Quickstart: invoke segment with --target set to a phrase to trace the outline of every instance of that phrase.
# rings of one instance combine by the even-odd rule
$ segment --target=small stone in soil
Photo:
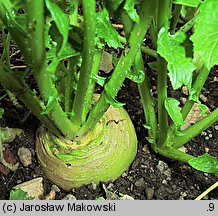
[[[67,194],[62,200],[77,200],[76,197],[71,194]]]
[[[146,195],[147,199],[148,200],[152,200],[154,195],[154,189],[149,187],[146,187],[145,190]]]
[[[206,97],[202,94],[199,95],[200,99],[204,102],[207,102],[207,97]]]
[[[159,161],[157,167],[157,168],[160,172],[160,173],[164,174],[167,178],[165,179],[170,181],[171,179],[171,171],[168,166],[167,164],[162,161]]]
[[[179,199],[181,200],[185,200],[184,199],[187,195],[187,193],[185,192],[181,192],[180,195],[181,195]]]
[[[123,178],[127,177],[128,175],[125,171],[122,175]]]
[[[208,153],[209,152],[209,148],[207,147],[205,147],[205,152]]]
[[[208,200],[209,198],[209,196],[207,195],[202,198],[204,200]]]
[[[33,197],[36,200],[40,199],[43,195],[44,192],[43,187],[43,183],[42,185],[43,178],[42,177],[36,178],[26,182],[24,182],[15,186],[15,187],[12,188],[15,189],[19,188],[24,191],[27,192],[27,196],[29,197]]]
[[[134,200],[134,198],[126,194],[121,197],[120,196],[120,200]]]
[[[147,145],[145,145],[142,150],[144,151],[142,152],[145,152],[147,154],[151,153],[150,152]]]
[[[18,179],[17,181],[17,185],[18,184],[22,183],[22,180]]]
[[[213,134],[210,134],[208,135],[210,139],[211,138],[213,137]]]
[[[59,187],[55,185],[52,185],[51,188],[53,190],[56,192],[60,192],[61,191]]]
[[[133,181],[133,177],[128,175],[127,178],[129,181]]]
[[[140,160],[139,158],[136,158],[132,164],[131,169],[132,170],[136,170],[138,165],[139,165],[141,161]]]
[[[138,187],[142,188],[143,187],[145,186],[145,182],[143,178],[141,177],[140,179],[135,182],[135,186]]]
[[[189,93],[188,92],[188,88],[185,86],[182,87],[182,92],[184,95],[188,95]]]
[[[91,183],[93,190],[96,190],[97,186],[94,182]]]
[[[183,103],[181,104],[185,104],[187,100],[186,98],[182,97],[181,96],[180,101]]]
[[[49,193],[49,194],[46,195],[44,199],[47,200],[54,200],[56,195],[56,191],[52,189]]]
[[[114,187],[114,184],[113,183],[109,183],[109,185],[107,187],[108,190],[112,191]]]
[[[26,148],[22,147],[18,149],[18,153],[17,154],[20,160],[24,167],[26,167],[30,165],[31,163],[32,165],[32,155],[30,150]]]
[[[214,129],[215,127],[215,130],[218,130],[218,125],[215,125]]]
[[[162,184],[167,185],[167,181],[164,179],[162,182]]]
[[[187,148],[186,148],[183,146],[178,149],[179,150],[185,153],[187,152]]]
[[[207,132],[203,131],[202,133],[201,131],[201,136],[206,136],[207,134]]]

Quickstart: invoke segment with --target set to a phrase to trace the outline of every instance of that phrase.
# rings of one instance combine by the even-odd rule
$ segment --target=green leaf
[[[66,14],[64,14],[58,6],[49,1],[46,2],[47,6],[52,16],[52,20],[51,18],[46,19],[45,34],[45,38],[46,48],[49,50],[46,52],[46,56],[47,60],[52,60],[47,69],[47,71],[53,74],[55,73],[58,66],[60,62],[64,59],[79,55],[80,53],[75,50],[68,41],[69,25],[69,20]],[[56,80],[56,76],[52,75],[54,80]],[[60,39],[62,35],[63,39],[64,40],[58,40]],[[55,24],[55,25],[51,24],[54,20]],[[56,24],[55,28],[54,27]],[[55,31],[57,28],[56,32]]]
[[[52,47],[52,43],[53,43],[51,35],[49,33],[50,29],[52,25],[51,24],[52,20],[48,19],[47,19],[45,24],[44,27],[44,31],[45,45],[46,48],[51,49]]]
[[[135,8],[135,5],[140,1],[136,0],[126,0],[124,7],[124,8],[130,17],[134,22],[139,23],[140,19]]]
[[[192,100],[198,103],[199,108],[202,110],[201,115],[204,115],[202,116],[206,115],[207,108],[206,105],[202,104],[200,100],[199,99],[199,94],[200,90],[191,89],[190,91],[189,100]]]
[[[145,124],[142,126],[146,129],[151,130],[151,126],[147,124]]]
[[[106,1],[107,7],[108,7],[114,11],[116,11],[123,1],[124,0],[104,0],[105,3]]]
[[[104,200],[106,199],[102,196],[100,197],[96,197],[95,201],[96,200]]]
[[[155,139],[154,141],[153,137],[149,136],[150,137],[146,137],[147,140],[150,144],[155,145]]]
[[[147,63],[150,68],[155,71],[157,71],[157,61],[153,61],[155,62],[151,62]]]
[[[125,105],[125,103],[121,103],[116,100],[116,99],[111,97],[108,95],[107,94],[106,101],[115,108],[119,108]]]
[[[202,3],[202,0],[173,0],[173,3],[178,4],[179,4],[192,7],[198,7],[199,4]]]
[[[173,98],[168,98],[166,99],[164,104],[167,111],[170,117],[173,121],[176,126],[179,127],[184,124],[183,118],[181,113],[179,109],[179,104],[181,103],[177,100]]]
[[[218,30],[217,26],[218,20],[218,13],[217,0],[205,0],[201,5],[199,14],[197,15],[194,34],[190,37],[193,42],[194,46],[194,51],[195,55],[200,57],[200,58],[204,63],[208,70],[210,70],[218,61]]]
[[[105,87],[105,91],[106,95],[105,93],[106,98],[106,102],[113,106],[115,108],[119,108],[125,105],[125,103],[121,103],[116,100],[114,95],[113,95],[111,90],[107,87],[107,84]]]
[[[51,73],[55,73],[60,61],[64,59],[69,58],[74,56],[78,56],[80,53],[73,49],[69,43],[68,42],[66,43],[64,48],[62,52],[59,53],[59,55],[57,55],[57,47],[55,43],[53,41],[53,47],[52,45],[50,50],[46,52],[46,56],[47,60],[52,60],[48,67],[48,71]]]
[[[49,96],[47,104],[43,111],[43,112],[40,113],[43,115],[49,114],[54,107],[57,102],[58,98],[58,95],[57,90],[53,90],[53,92],[51,96]]]
[[[111,23],[109,18],[109,14],[105,7],[103,10],[98,13],[97,14],[97,22],[96,33],[98,37],[102,39],[107,43],[109,47],[113,47],[113,48],[117,49],[118,47],[123,48],[123,47],[119,39],[119,35],[117,31],[114,28]]]
[[[27,192],[23,191],[22,189],[18,188],[19,189],[12,190],[10,193],[9,201],[10,200],[32,200],[35,198],[33,197],[29,197],[27,196]]]
[[[63,44],[64,46],[68,39],[69,25],[69,20],[68,16],[64,13],[62,11],[59,7],[50,0],[45,0],[46,6],[49,11],[50,12],[55,23],[57,27],[63,38]]]
[[[0,108],[0,119],[1,119],[4,113],[4,109],[2,108]]]
[[[16,9],[24,8],[26,5],[27,0],[12,0],[10,1],[11,3],[13,8]]]
[[[30,58],[31,57],[27,54],[28,52],[28,39],[27,35],[28,35],[26,28],[27,30],[27,24],[26,26],[27,20],[27,15],[25,14],[18,14],[13,8],[12,10],[12,5],[10,1],[0,1],[0,6],[6,15],[6,16],[1,17],[4,19],[2,21],[7,28],[10,33],[12,37],[15,41],[17,46],[18,46],[21,51],[21,52],[25,57],[25,58],[27,62]]]
[[[138,83],[142,83],[143,82],[145,78],[145,74],[143,70],[134,70],[130,69],[127,74],[127,78],[128,78],[134,82]]]
[[[67,116],[71,117],[75,116],[75,112],[73,111],[71,112],[64,112],[68,115]]]
[[[204,154],[204,155],[190,159],[188,162],[192,167],[200,171],[206,172],[209,173],[218,173],[218,163],[217,158],[212,156],[207,153]]]
[[[175,130],[175,135],[178,136],[184,136],[184,133],[180,130]]]
[[[164,58],[165,58],[168,63],[169,76],[174,90],[179,89],[182,85],[186,85],[189,89],[191,87],[192,79],[192,73],[195,69],[195,65],[192,62],[191,58],[187,58],[185,48],[182,44],[185,40],[186,39],[186,35],[184,33],[180,32],[174,35],[170,35],[166,29],[162,28],[159,33],[158,38],[158,47],[157,52]]]
[[[73,49],[69,43],[66,43],[65,49],[61,52],[59,56],[57,56],[57,61],[61,61],[61,60],[75,56],[78,56],[80,53]],[[47,53],[46,58],[47,56],[47,60],[52,60],[56,55],[56,46],[54,45]]]
[[[97,75],[93,76],[93,80],[99,85],[102,87],[104,86],[106,79],[105,77],[102,77],[96,74]]]
[[[20,136],[23,132],[23,130],[18,128],[0,128],[0,133],[2,137],[2,141],[5,142],[13,142],[16,137],[16,136]]]

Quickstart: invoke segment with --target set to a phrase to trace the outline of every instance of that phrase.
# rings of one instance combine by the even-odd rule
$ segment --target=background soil
[[[113,182],[105,183],[107,190],[116,194],[127,194],[135,199],[143,200],[148,199],[172,200],[185,199],[194,199],[200,194],[217,181],[217,176],[200,172],[195,170],[183,163],[165,158],[152,151],[146,139],[147,134],[146,130],[143,126],[145,122],[142,108],[140,104],[140,99],[136,85],[127,79],[124,85],[118,96],[119,101],[126,103],[125,107],[129,114],[135,127],[138,139],[138,152],[136,157],[129,169],[119,178]],[[24,134],[16,139],[13,143],[7,144],[8,147],[17,158],[17,152],[20,147],[25,147],[31,150],[33,158],[31,165],[26,168],[21,165],[15,172],[11,172],[7,175],[0,173],[0,199],[9,199],[9,194],[12,187],[22,182],[41,176],[43,177],[44,191],[44,195],[50,192],[52,184],[45,176],[37,160],[35,149],[35,133],[39,124],[38,120],[34,116],[29,115],[25,122],[20,122],[27,113],[17,110],[6,97],[0,101],[1,105],[5,110],[4,118],[0,120],[0,127],[16,127],[24,129]],[[214,156],[218,157],[218,124],[216,123],[200,135],[190,141],[185,146],[189,153],[196,156],[204,153],[207,151]],[[214,67],[207,81],[202,93],[207,99],[206,104],[211,111],[218,106],[218,84],[216,75],[218,70],[218,67]],[[91,200],[101,196],[111,198],[107,196],[103,188],[103,184],[97,185],[90,184],[73,190],[69,193],[73,195],[78,199],[82,199]],[[182,92],[178,93],[171,90],[169,85],[169,95],[179,98],[187,96]],[[218,189],[216,189],[203,199],[218,199]],[[63,199],[68,193],[61,191],[56,193],[55,199]]]

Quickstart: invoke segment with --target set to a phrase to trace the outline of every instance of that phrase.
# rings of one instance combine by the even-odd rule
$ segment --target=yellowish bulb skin
[[[137,139],[134,127],[127,112],[122,108],[116,108],[110,107],[101,120],[94,128],[85,135],[72,141],[66,140],[63,138],[57,138],[42,126],[39,129],[36,138],[36,148],[39,161],[47,176],[51,181],[61,188],[67,191],[88,184],[92,182],[95,183],[112,181],[116,179],[128,168],[135,158],[137,150]]]

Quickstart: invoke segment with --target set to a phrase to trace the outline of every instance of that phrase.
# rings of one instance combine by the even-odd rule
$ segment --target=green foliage
[[[26,3],[27,0],[11,0],[12,7],[15,9],[19,9],[25,7]]]
[[[116,49],[119,47],[121,48],[123,47],[119,39],[119,35],[112,25],[109,18],[109,14],[106,8],[103,8],[97,15],[97,23],[96,32],[97,36],[105,41],[109,47],[112,47]]]
[[[173,0],[173,3],[177,4],[181,4],[187,6],[193,7],[197,7],[202,1],[203,0]]]
[[[105,77],[102,77],[98,75],[95,75],[93,78],[95,82],[101,86],[102,88],[104,86],[106,79]]]
[[[205,155],[199,156],[195,158],[190,159],[188,162],[192,167],[200,171],[210,173],[214,173],[218,174],[218,163],[217,158],[212,156],[207,153],[203,154]]]
[[[102,196],[98,197],[97,196],[95,200],[104,200],[106,199]]]
[[[104,0],[105,4],[106,2],[107,7],[115,11],[116,11],[123,1],[124,0]]]
[[[185,86],[191,87],[192,79],[192,73],[195,69],[195,67],[190,58],[186,57],[186,52],[185,47],[181,44],[185,41],[186,37],[184,33],[180,32],[174,35],[170,35],[165,28],[162,28],[159,33],[158,38],[158,47],[157,51],[161,56],[165,58],[168,64],[169,76],[174,90],[175,90],[179,88],[183,85],[187,85]]]
[[[52,16],[52,18],[54,21],[57,27],[63,38],[62,48],[66,43],[68,38],[69,26],[69,19],[67,15],[61,11],[61,9],[51,1],[50,0],[46,0],[46,5],[48,9]]]
[[[173,121],[177,128],[178,127],[179,127],[184,124],[183,118],[181,113],[179,109],[179,106],[180,102],[174,98],[167,98],[165,101],[165,107],[169,115]]]
[[[135,8],[136,3],[140,2],[137,0],[126,0],[124,7],[124,8],[127,12],[130,17],[134,22],[139,23],[140,19]]]
[[[49,66],[49,71],[54,73],[60,61],[61,60],[67,57],[69,57],[76,54],[75,53],[75,50],[73,55],[72,52],[73,51],[67,42],[68,41],[69,25],[69,17],[63,12],[61,10],[58,6],[51,1],[49,0],[47,0],[45,1],[47,8],[51,14],[52,18],[55,23],[57,28],[63,39],[62,38],[62,43],[59,48],[53,43],[53,48],[50,52],[47,57],[51,59],[52,59],[52,61]]]
[[[218,61],[218,39],[217,34],[218,36],[218,31],[216,23],[218,23],[218,18],[217,13],[218,15],[217,1],[215,0],[205,0],[200,7],[200,12],[197,17],[196,22],[194,34],[191,37],[192,42],[193,40],[194,46],[194,51],[196,58],[200,58],[207,68],[209,71]]]
[[[4,113],[4,109],[2,108],[0,108],[0,119],[1,119]]]
[[[20,136],[23,132],[21,129],[17,128],[0,128],[0,132],[2,141],[5,142],[9,142],[9,143],[13,141],[16,137],[16,136]]]
[[[110,89],[107,88],[106,93],[106,99],[107,103],[108,103],[114,107],[115,108],[119,108],[125,105],[125,103],[121,103],[116,100],[112,93]]]
[[[138,83],[142,83],[143,82],[145,78],[145,74],[143,70],[133,70],[131,68],[127,74],[127,78],[128,78],[134,82]]]
[[[15,189],[10,192],[10,194],[9,200],[32,200],[35,198],[33,197],[29,197],[27,196],[27,192],[26,192],[19,188]]]

